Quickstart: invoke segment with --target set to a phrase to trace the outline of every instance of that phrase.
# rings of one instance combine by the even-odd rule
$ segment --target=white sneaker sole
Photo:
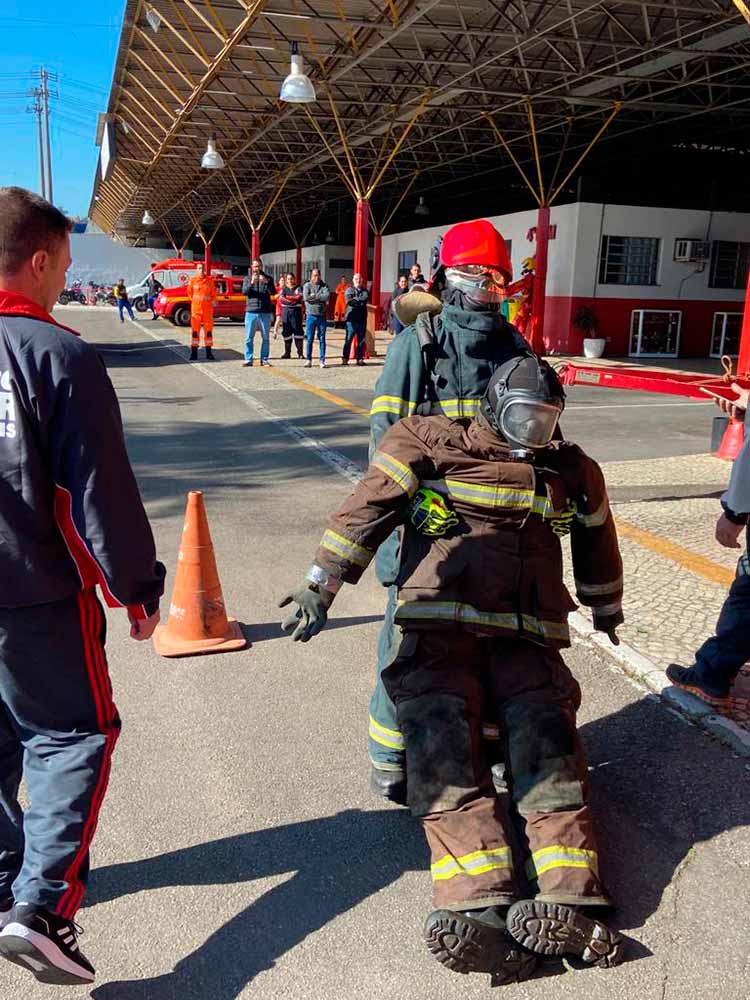
[[[0,911],[0,931],[4,928],[9,921],[12,911],[11,909],[7,911]]]
[[[0,934],[0,954],[6,959],[30,972],[42,983],[58,985],[70,985],[89,984],[94,981],[94,974],[85,967],[68,958],[55,943],[44,935],[19,923],[11,922],[5,926]]]

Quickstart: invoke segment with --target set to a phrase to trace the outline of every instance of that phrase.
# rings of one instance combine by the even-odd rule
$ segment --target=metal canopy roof
[[[543,171],[562,179],[607,120],[606,143],[680,122],[680,141],[697,149],[727,142],[750,123],[750,28],[730,0],[614,0],[254,0],[128,0],[106,120],[116,123],[117,154],[106,182],[97,175],[89,214],[102,228],[132,242],[144,232],[141,220],[146,207],[172,237],[248,217],[259,219],[279,194],[271,215],[303,230],[321,203],[352,197],[378,180],[373,197],[396,201],[419,172],[419,191],[440,188],[511,164],[511,152],[537,184],[530,135],[530,109]],[[279,103],[279,86],[288,73],[291,41],[297,41],[319,98],[310,106]],[[200,170],[200,159],[212,135],[229,168],[212,172]],[[162,21],[154,33],[145,15],[156,9]]]

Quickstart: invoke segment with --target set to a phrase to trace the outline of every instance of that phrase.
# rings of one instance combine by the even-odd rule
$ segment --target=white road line
[[[322,462],[356,486],[362,478],[364,470],[340,452],[311,437],[287,420],[278,416],[269,409],[249,391],[232,385],[211,364],[196,362],[188,362],[184,354],[185,349],[160,337],[134,320],[134,325],[148,336],[159,342],[161,346],[172,351],[193,369],[197,369],[251,409],[264,419],[274,424],[284,433],[302,446],[315,452]]]

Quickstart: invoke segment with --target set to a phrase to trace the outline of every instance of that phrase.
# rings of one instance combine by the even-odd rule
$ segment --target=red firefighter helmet
[[[505,240],[490,222],[485,219],[478,219],[453,225],[444,235],[441,248],[441,264],[446,267],[458,267],[470,265],[482,266],[502,272],[508,282],[512,281],[512,270]]]

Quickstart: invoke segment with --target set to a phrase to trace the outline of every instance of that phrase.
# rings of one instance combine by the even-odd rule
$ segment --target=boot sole
[[[670,683],[674,686],[698,698],[702,701],[714,708],[721,709],[727,709],[731,708],[731,698],[728,696],[716,696],[708,693],[696,686],[677,681],[669,677]]]
[[[508,932],[515,941],[539,955],[551,956],[574,955],[581,957],[584,962],[606,968],[619,964],[624,958],[623,942],[619,935],[598,921],[586,917],[565,905],[529,900],[513,903],[509,910],[507,918]]]
[[[437,910],[429,915],[424,926],[424,937],[430,952],[441,964],[452,971],[462,974],[476,972],[492,974],[497,985],[522,982],[532,976],[537,963],[534,956],[518,947],[503,929],[490,927],[455,911]]]
[[[21,925],[8,924],[0,936],[0,955],[28,972],[32,973],[39,982],[55,985],[88,985],[94,982],[95,975],[66,957],[55,944],[43,935]]]

